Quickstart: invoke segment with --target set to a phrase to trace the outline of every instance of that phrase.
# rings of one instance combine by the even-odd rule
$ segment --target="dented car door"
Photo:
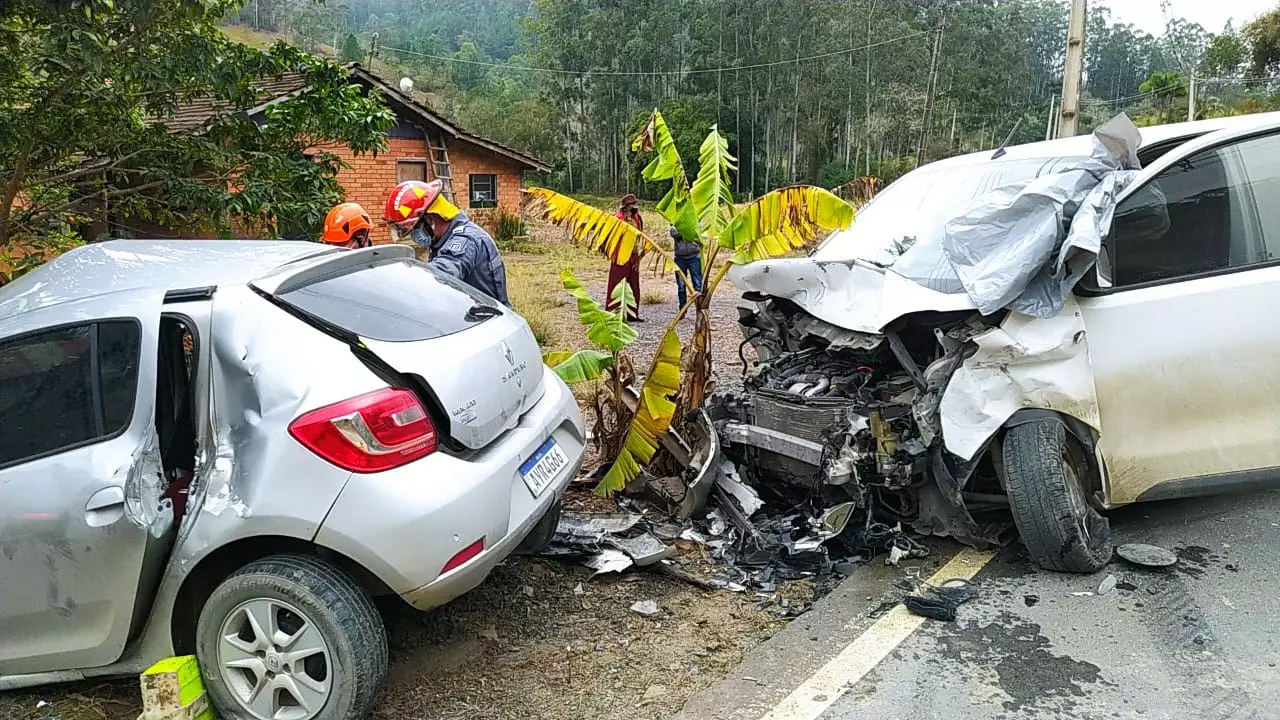
[[[1273,398],[1280,387],[1280,318],[1274,309],[1280,278],[1280,134],[1221,134],[1197,140],[1159,160],[1119,205],[1096,283],[1087,283],[1080,303],[1087,330],[1102,423],[1100,447],[1109,473],[1109,502],[1118,505],[1136,501],[1203,494],[1228,484],[1268,481],[1280,465],[1280,446],[1275,437],[1280,411]]]
[[[139,584],[164,562],[172,535],[172,515],[160,501],[162,475],[154,441],[154,404],[161,293],[135,290],[90,298],[21,316],[23,331],[15,331],[16,321],[0,322],[0,417],[4,418],[0,450],[0,675],[106,665],[121,656],[135,618],[145,617],[146,608],[135,607],[137,597],[149,594]]]

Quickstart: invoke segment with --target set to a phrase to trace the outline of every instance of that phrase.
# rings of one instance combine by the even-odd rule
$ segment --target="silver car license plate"
[[[535,497],[539,497],[564,468],[568,463],[568,457],[553,439],[548,439],[533,455],[520,466],[519,471],[524,482]]]

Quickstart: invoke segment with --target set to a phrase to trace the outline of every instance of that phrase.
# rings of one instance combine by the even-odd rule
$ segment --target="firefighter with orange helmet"
[[[325,243],[352,248],[363,248],[371,245],[370,235],[373,225],[370,217],[361,205],[354,203],[343,203],[333,207],[325,217],[322,239]]]
[[[407,238],[430,249],[429,267],[458,279],[509,306],[504,263],[495,242],[489,234],[444,197],[442,180],[428,182],[406,180],[395,187],[388,198],[384,214],[394,240],[398,241]]]

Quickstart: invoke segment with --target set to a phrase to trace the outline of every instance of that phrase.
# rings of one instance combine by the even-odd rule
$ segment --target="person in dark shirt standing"
[[[670,230],[670,235],[673,240],[673,251],[674,259],[677,270],[676,281],[679,307],[683,308],[687,302],[687,286],[680,274],[686,275],[695,292],[701,293],[703,278],[699,243],[685,239],[674,226]]]

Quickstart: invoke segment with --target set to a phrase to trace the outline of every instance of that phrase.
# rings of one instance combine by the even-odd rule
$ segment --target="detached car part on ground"
[[[425,267],[400,245],[340,251],[311,243],[114,241],[76,249],[0,290],[0,588],[0,689],[138,671],[165,656],[195,652],[221,718],[357,718],[366,714],[387,670],[386,637],[373,597],[396,596],[424,611],[478,586],[494,566],[521,546],[532,551],[548,542],[557,524],[560,498],[581,462],[585,435],[577,404],[563,383],[545,367],[525,320],[493,300]]]
[[[1011,515],[1034,561],[1049,569],[1090,572],[1111,559],[1110,526],[1100,511],[1137,501],[1191,496],[1280,479],[1280,414],[1270,396],[1279,379],[1274,361],[1280,326],[1269,306],[1280,287],[1280,209],[1272,201],[1280,185],[1280,115],[1270,114],[1138,129],[1121,115],[1090,137],[1072,138],[953,158],[910,172],[873,199],[850,230],[836,233],[808,258],[758,262],[732,270],[730,278],[756,307],[740,311],[745,343],[754,346],[759,362],[746,376],[744,392],[720,396],[710,407],[721,447],[751,483],[806,485],[832,502],[852,498],[870,522],[911,524],[918,532],[947,535],[977,547],[998,543]]]

